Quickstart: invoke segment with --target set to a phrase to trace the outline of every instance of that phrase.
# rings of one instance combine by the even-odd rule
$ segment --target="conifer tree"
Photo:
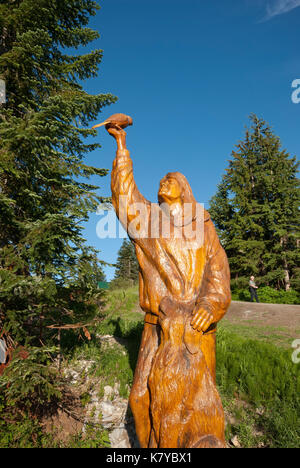
[[[134,246],[130,240],[124,239],[123,243],[118,253],[116,265],[115,276],[114,281],[116,284],[121,281],[121,282],[128,283],[132,284],[138,281],[139,267],[136,256]]]
[[[0,308],[2,323],[16,341],[38,346],[42,341],[47,343],[47,325],[85,321],[95,313],[99,292],[95,278],[96,270],[100,275],[102,269],[94,250],[87,247],[82,234],[82,221],[87,221],[89,212],[94,210],[101,199],[96,193],[97,186],[88,183],[87,179],[94,175],[104,177],[108,170],[88,166],[84,161],[85,155],[100,145],[85,142],[86,137],[97,134],[90,128],[90,121],[95,120],[102,108],[116,100],[111,94],[90,95],[83,88],[82,81],[95,76],[102,58],[102,50],[94,50],[86,54],[77,52],[78,48],[84,46],[99,37],[98,33],[88,27],[90,16],[95,15],[100,6],[91,0],[2,0],[0,7],[0,78],[6,82],[7,100],[0,108]],[[93,268],[94,280],[91,274],[91,264]]]
[[[299,239],[299,213],[298,209],[300,194],[297,176],[298,164],[295,157],[291,157],[281,146],[280,140],[274,133],[268,124],[254,115],[250,115],[251,125],[247,130],[244,141],[239,142],[236,150],[232,152],[232,158],[219,186],[216,194],[212,199],[210,205],[210,212],[218,230],[224,247],[229,258],[232,278],[241,281],[244,286],[252,273],[261,284],[284,288],[288,290],[291,286],[299,288],[299,249],[297,249],[297,239]]]

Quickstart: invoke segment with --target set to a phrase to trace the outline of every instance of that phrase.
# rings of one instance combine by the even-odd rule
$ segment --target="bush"
[[[300,304],[300,293],[294,290],[284,291],[286,290],[277,290],[272,288],[268,286],[258,288],[258,295],[259,301],[264,303],[283,304]],[[245,301],[247,302],[250,301],[251,296],[248,288],[243,289],[234,289],[232,292],[232,300]]]
[[[28,347],[26,350],[26,359],[17,349],[14,354],[12,361],[0,378],[0,403],[14,412],[18,410],[24,411],[29,414],[35,414],[44,410],[46,406],[58,401],[62,396],[62,382],[57,370],[53,365],[50,359],[51,353],[57,352],[57,348],[42,348]]]
[[[39,422],[26,416],[19,421],[15,420],[11,421],[0,418],[0,448],[32,448],[50,446],[50,436],[45,435]],[[3,409],[0,403],[1,414]],[[53,440],[52,445],[53,447]]]

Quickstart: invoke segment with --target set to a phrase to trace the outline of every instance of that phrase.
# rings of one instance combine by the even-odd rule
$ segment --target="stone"
[[[116,395],[119,395],[120,385],[119,381],[118,383],[117,381],[114,386],[114,391]]]
[[[257,414],[261,416],[265,413],[265,409],[261,407],[256,409],[256,414]]]
[[[241,446],[241,445],[237,436],[236,434],[231,440],[232,445],[237,448],[240,448]]]
[[[105,400],[109,400],[113,397],[115,392],[114,393],[114,389],[110,386],[105,386],[104,389],[104,398]]]
[[[109,437],[111,444],[111,448],[131,448],[131,446],[128,435],[127,430],[124,428],[116,428],[118,429],[114,429],[109,435]]]
[[[115,402],[101,401],[100,404],[100,409],[102,416],[101,423],[104,428],[108,429],[114,426],[119,425],[124,421],[128,403],[126,400],[113,401]]]

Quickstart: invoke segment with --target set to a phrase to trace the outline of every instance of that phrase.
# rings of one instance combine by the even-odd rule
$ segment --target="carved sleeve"
[[[230,280],[230,274],[228,262],[226,254],[220,243],[212,221],[210,220],[205,233],[206,237],[207,248],[206,263],[199,297],[196,302],[197,306],[202,307],[208,310],[213,314],[215,323],[219,321],[224,315],[231,301]]]
[[[118,150],[116,157],[113,163],[111,178],[112,202],[117,215],[125,230],[128,232],[128,227],[138,214],[144,219],[149,217],[151,203],[145,199],[138,189],[133,176],[133,166],[129,151],[127,150]]]

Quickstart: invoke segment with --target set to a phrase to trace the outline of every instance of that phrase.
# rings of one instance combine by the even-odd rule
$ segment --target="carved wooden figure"
[[[128,126],[133,124],[132,118],[126,115],[122,114],[114,114],[103,122],[92,127],[94,129],[102,126],[106,126],[107,130],[110,127],[114,127],[118,129],[123,129],[127,127]]]
[[[215,386],[214,380],[207,366],[201,347],[202,333],[192,328],[190,324],[191,306],[174,302],[167,297],[161,301],[158,322],[161,328],[160,344],[153,360],[149,380],[150,397],[151,401],[150,408],[152,420],[152,428],[149,447],[154,448],[183,448],[187,447],[194,448],[225,448],[224,431],[224,416],[221,401]]]
[[[112,201],[117,215],[135,246],[140,269],[139,282],[140,307],[145,311],[145,323],[130,398],[130,405],[134,416],[136,430],[141,447],[181,448],[186,447],[224,447],[224,416],[221,402],[215,384],[215,340],[217,323],[224,315],[230,303],[230,275],[226,254],[221,246],[208,212],[204,210],[202,223],[199,223],[199,212],[190,186],[184,175],[177,172],[168,173],[160,182],[158,194],[158,211],[152,210],[152,205],[139,191],[134,180],[132,160],[126,146],[126,134],[123,128],[133,121],[119,113],[116,120],[113,116],[105,121],[106,130],[116,139],[118,147],[111,176]],[[130,226],[136,220],[135,205],[143,208],[143,221],[147,221],[148,231],[145,236],[133,236]],[[158,232],[153,237],[151,228],[157,221],[157,215],[161,221],[166,215],[170,222],[170,230],[166,236],[160,221]],[[187,236],[186,231],[189,227],[194,235]],[[203,235],[197,236],[200,225]],[[122,205],[125,196],[127,203]]]

